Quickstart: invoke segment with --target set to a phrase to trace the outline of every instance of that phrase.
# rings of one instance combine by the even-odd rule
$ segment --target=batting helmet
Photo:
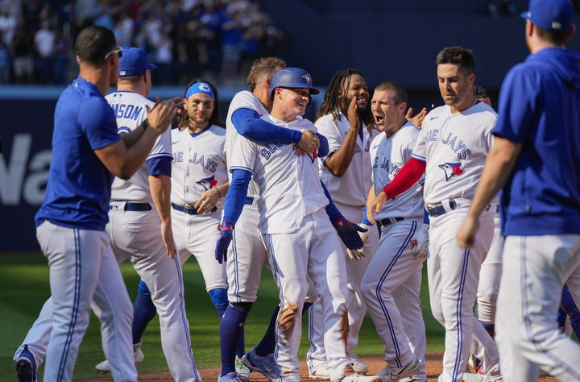
[[[292,67],[288,68],[282,69],[273,77],[271,84],[270,96],[272,97],[275,89],[279,87],[286,88],[307,88],[311,90],[311,94],[319,94],[319,91],[313,87],[312,82],[312,78],[310,74],[306,71],[300,68]]]

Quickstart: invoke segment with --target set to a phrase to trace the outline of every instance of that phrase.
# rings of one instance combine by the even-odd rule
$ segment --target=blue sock
[[[273,312],[267,329],[259,344],[254,348],[255,353],[259,356],[266,356],[273,353],[275,350],[276,341],[275,332],[276,322],[278,314],[280,307],[277,305]]]
[[[134,314],[132,326],[133,344],[140,343],[148,324],[156,315],[156,309],[152,301],[151,294],[147,286],[142,279],[139,284],[139,292],[134,303]]]
[[[273,313],[268,327],[263,337],[258,345],[254,349],[255,353],[259,356],[266,356],[270,354],[274,353],[275,349],[276,342],[275,331],[276,322],[278,314],[280,308],[281,307],[277,306]],[[313,303],[304,302],[302,314],[304,315],[308,310]]]
[[[573,330],[577,337],[580,339],[580,311],[576,305],[571,294],[567,285],[564,285],[563,291],[562,295],[561,308],[570,318],[570,323]]]
[[[217,288],[211,290],[208,292],[211,300],[216,308],[220,319],[222,318],[228,305],[227,293],[227,289]]]
[[[484,328],[491,337],[494,338],[495,334],[495,324],[493,323],[488,323],[482,322],[480,321]]]
[[[236,351],[236,356],[241,359],[245,354],[245,330],[242,326],[240,336],[238,343],[238,345]]]
[[[235,371],[235,357],[238,345],[243,332],[243,327],[250,310],[250,305],[245,308],[231,304],[229,304],[226,309],[222,317],[220,324],[220,339],[222,367],[221,376]]]

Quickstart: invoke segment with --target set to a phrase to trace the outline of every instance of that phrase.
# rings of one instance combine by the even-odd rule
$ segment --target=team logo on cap
[[[199,88],[201,90],[208,93],[211,93],[211,89],[209,85],[205,83],[200,83]]]
[[[447,181],[452,178],[452,177],[461,175],[463,173],[463,169],[461,169],[461,163],[459,162],[455,163],[449,162],[442,164],[438,166],[442,169],[443,169]]]
[[[123,70],[122,70],[120,71],[119,72],[120,77],[121,76],[125,76],[127,72]]]
[[[308,85],[312,85],[312,79],[310,75],[306,74],[302,76],[308,84]]]

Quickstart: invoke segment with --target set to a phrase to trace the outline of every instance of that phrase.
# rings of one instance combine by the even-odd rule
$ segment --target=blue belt
[[[126,202],[124,206],[124,211],[148,211],[152,210],[151,204],[147,203],[138,203]],[[112,211],[114,208],[111,204],[109,208]]]
[[[193,208],[189,208],[184,206],[178,205],[174,203],[171,203],[172,208],[176,210],[177,211],[185,213],[191,215],[198,215],[198,213],[197,209]],[[215,205],[210,212],[214,212],[217,211],[217,207]]]
[[[442,215],[446,213],[445,207],[442,204],[434,205],[435,206],[426,209],[430,217],[434,217]],[[457,203],[453,200],[452,199],[449,203],[449,207],[453,210],[457,208]]]
[[[377,221],[377,226],[378,224],[379,228],[385,227],[391,224],[405,220],[405,218],[403,217],[392,217],[383,219]]]
[[[254,198],[252,197],[246,197],[245,201],[245,205],[252,205],[254,201]]]

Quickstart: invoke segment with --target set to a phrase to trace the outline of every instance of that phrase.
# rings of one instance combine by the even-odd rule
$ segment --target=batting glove
[[[357,232],[360,237],[363,243],[363,247],[359,249],[351,250],[353,249],[348,249],[347,252],[348,257],[352,260],[360,261],[361,260],[365,257],[364,254],[364,244],[367,240],[370,234],[370,230],[371,226],[368,225],[363,223],[358,224],[359,227],[365,229],[365,231],[363,232]]]
[[[233,224],[228,221],[224,221],[217,227],[220,232],[220,237],[216,243],[215,254],[215,259],[221,264],[227,260],[227,250],[232,239],[232,232],[234,228]]]
[[[421,258],[425,259],[428,257],[429,243],[429,236],[428,232],[429,226],[424,224],[413,236],[410,241],[411,250],[414,258]]]
[[[338,234],[345,245],[348,249],[354,250],[362,248],[364,244],[360,236],[359,237],[359,232],[365,232],[368,230],[350,222],[342,216],[334,222],[333,225],[336,229]]]

